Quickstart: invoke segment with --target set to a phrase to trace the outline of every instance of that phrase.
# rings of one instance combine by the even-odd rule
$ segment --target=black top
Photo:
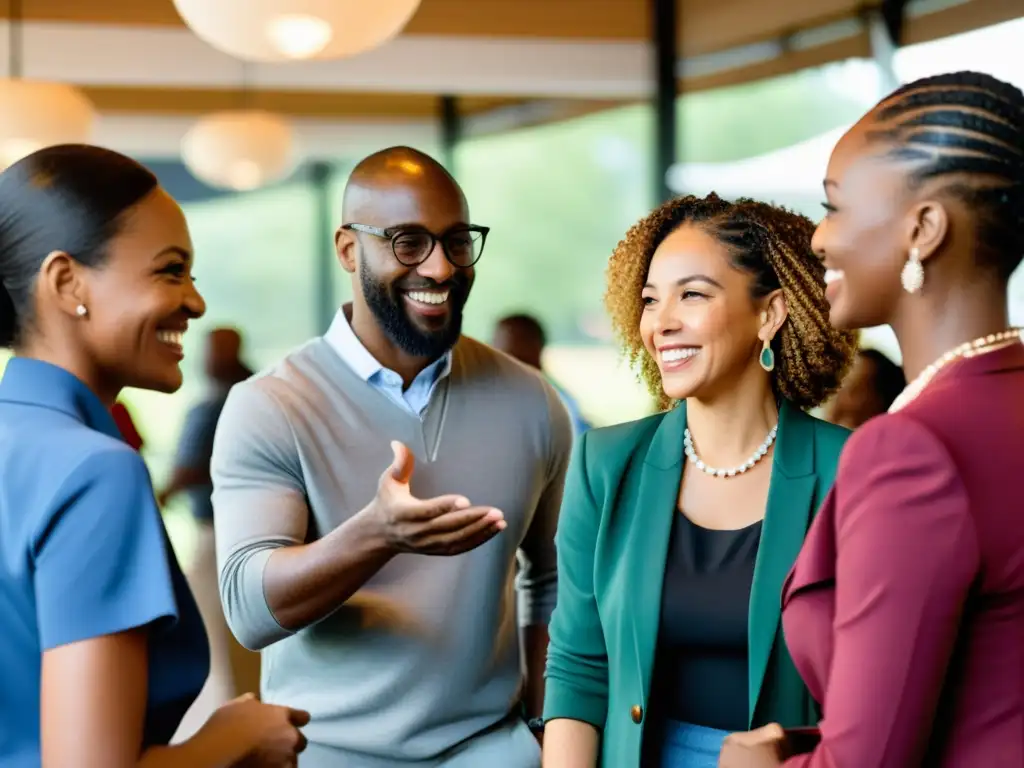
[[[655,705],[652,712],[664,718],[730,731],[746,731],[748,724],[748,609],[755,562],[762,526],[761,521],[739,530],[710,530],[695,525],[683,514],[675,513],[665,573],[652,698]]]

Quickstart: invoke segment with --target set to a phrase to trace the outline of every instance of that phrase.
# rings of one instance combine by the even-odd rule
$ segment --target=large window
[[[508,312],[528,311],[545,324],[552,343],[547,362],[550,374],[579,399],[582,409],[598,425],[636,417],[650,410],[652,403],[633,375],[619,364],[602,304],[607,259],[628,228],[651,208],[654,185],[651,177],[653,125],[650,107],[636,106],[601,113],[560,124],[466,141],[457,152],[457,175],[468,196],[474,221],[493,227],[467,311],[467,332],[487,340],[495,321]],[[854,118],[863,108],[859,102],[830,87],[828,74],[817,70],[746,86],[686,96],[679,101],[681,159],[711,162],[726,161],[784,147]]]

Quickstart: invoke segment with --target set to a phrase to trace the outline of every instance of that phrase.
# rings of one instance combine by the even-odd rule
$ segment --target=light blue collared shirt
[[[148,641],[148,684],[142,747],[168,744],[210,672],[209,647],[201,616],[167,539],[146,466],[140,455],[124,441],[108,409],[86,385],[65,369],[33,359],[11,358],[0,382],[0,587],[4,637],[0,649],[0,764],[7,768],[39,768],[41,751],[39,718],[41,653],[53,648],[144,627]]]
[[[408,388],[403,390],[403,380],[399,374],[382,366],[356,337],[343,310],[339,310],[325,336],[326,341],[355,373],[398,405],[416,416],[422,416],[438,383],[450,374],[452,362],[451,350],[429,365],[419,373]]]

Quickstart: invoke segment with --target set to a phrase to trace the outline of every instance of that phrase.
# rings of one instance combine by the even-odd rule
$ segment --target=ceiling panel
[[[615,106],[647,100],[654,94],[649,24],[650,0],[425,0],[403,35],[378,49],[346,60],[243,65],[200,41],[183,26],[171,0],[23,0],[25,76],[66,81],[83,86],[102,114],[115,116],[119,137],[145,116],[168,121],[166,145],[194,115],[248,104],[312,122],[304,129],[319,141],[321,122],[343,125],[361,138],[367,125],[436,125],[441,93],[457,95],[462,113],[473,118],[466,134],[548,122]],[[871,53],[867,31],[856,23],[878,0],[678,0],[682,93],[743,83]],[[915,0],[906,29],[906,43],[917,43],[1024,16],[1024,0]],[[846,22],[839,38],[819,34],[831,22]],[[0,61],[7,58],[7,34],[0,28]],[[814,30],[797,42],[798,33]]]
[[[650,38],[650,0],[424,0],[404,32],[408,36],[428,36],[565,40],[646,41]],[[766,40],[771,40],[841,19],[855,18],[880,5],[880,0],[677,0],[681,47],[683,55],[700,55]],[[23,17],[29,21],[86,23],[107,25],[183,27],[172,0],[22,0]],[[941,11],[945,8],[971,15],[967,7],[977,6],[1003,19],[1024,15],[1024,0],[927,0],[913,5]],[[8,10],[5,3],[0,18],[6,18]]]

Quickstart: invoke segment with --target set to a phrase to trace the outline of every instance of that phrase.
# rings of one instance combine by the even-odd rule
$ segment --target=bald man
[[[453,178],[433,159],[410,148],[392,148],[363,159],[348,179],[335,246],[340,264],[351,276],[354,300],[340,310],[327,333],[289,354],[281,364],[234,389],[223,412],[213,453],[214,504],[222,598],[231,628],[246,647],[263,649],[262,693],[267,701],[304,707],[312,713],[302,768],[392,768],[396,766],[538,768],[540,749],[526,722],[541,711],[548,621],[556,595],[554,532],[573,432],[557,392],[536,373],[462,334],[462,318],[488,229],[472,224],[465,196]]]

